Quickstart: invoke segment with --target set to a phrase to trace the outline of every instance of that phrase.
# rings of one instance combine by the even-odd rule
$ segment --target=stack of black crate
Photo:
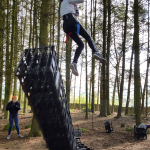
[[[19,79],[23,89],[28,99],[29,104],[32,107],[34,114],[38,120],[40,128],[42,132],[48,148],[52,150],[75,150],[77,149],[76,145],[76,141],[74,137],[74,131],[71,118],[67,100],[65,94],[65,90],[62,82],[62,78],[60,74],[60,70],[58,64],[55,49],[54,51],[54,46],[50,47],[41,48],[33,49],[26,49],[24,52],[16,71],[16,75]]]
[[[68,102],[66,98],[65,91],[62,80],[62,76],[61,76],[54,45],[49,47],[30,49],[25,49],[25,50],[19,63],[16,70],[16,75],[20,81],[20,83],[25,94],[28,99],[28,103],[31,107],[37,119],[44,138],[47,144],[47,147],[51,150],[91,150],[86,146],[84,146],[81,142],[77,142],[77,141],[74,135],[74,131],[71,118],[70,113]]]

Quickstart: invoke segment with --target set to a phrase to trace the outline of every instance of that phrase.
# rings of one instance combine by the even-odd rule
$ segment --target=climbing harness
[[[80,32],[80,27],[79,20],[75,25],[75,29],[77,34],[81,33]],[[65,43],[67,43],[69,39],[69,36],[73,33],[71,32],[67,34]]]

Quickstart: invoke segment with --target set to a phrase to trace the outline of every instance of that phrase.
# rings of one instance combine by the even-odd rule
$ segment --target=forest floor
[[[99,112],[95,112],[93,116],[93,127],[92,124],[92,114],[89,113],[89,119],[85,121],[85,113],[82,112],[77,110],[75,110],[71,112],[71,116],[73,121],[74,128],[82,128],[90,131],[88,132],[82,132],[81,142],[89,147],[94,150],[100,150],[105,149],[112,150],[143,150],[145,149],[150,150],[150,134],[148,134],[147,139],[148,140],[138,140],[134,138],[133,132],[126,132],[125,130],[127,126],[134,126],[135,122],[134,116],[122,116],[124,117],[118,119],[113,117],[117,116],[115,112],[112,116],[106,117],[99,117]],[[31,124],[32,115],[34,114],[30,113],[28,109],[28,113],[25,115],[21,115],[22,111],[19,112],[19,119],[20,133],[24,136],[23,138],[19,138],[16,131],[12,131],[11,138],[8,140],[6,139],[7,135],[7,131],[2,130],[7,123],[8,125],[8,120],[4,119],[0,119],[0,150],[6,150],[4,149],[15,150],[47,150],[45,142],[42,137],[28,137],[28,136],[30,129],[25,129],[25,126]],[[107,120],[112,121],[114,132],[112,133],[106,133],[105,131],[104,122]],[[150,116],[146,117],[148,118],[144,118],[143,117],[142,122],[146,124],[147,124],[148,119],[150,122]],[[121,127],[121,123],[125,123],[125,127]],[[4,117],[3,116],[0,110],[0,116]]]

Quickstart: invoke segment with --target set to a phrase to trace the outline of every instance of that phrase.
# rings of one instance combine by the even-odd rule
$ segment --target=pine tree
[[[139,17],[138,13],[139,11],[138,0],[134,0],[134,36],[135,40],[134,44],[135,54],[134,76],[134,99],[135,109],[135,113],[136,125],[137,125],[141,124],[141,98],[140,91],[141,87],[140,80],[140,76],[139,61]]]

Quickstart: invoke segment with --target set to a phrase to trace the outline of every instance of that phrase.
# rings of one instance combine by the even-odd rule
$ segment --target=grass
[[[75,109],[70,109],[70,113],[72,113],[74,110]]]
[[[81,128],[78,128],[83,132],[89,132],[89,130]]]
[[[3,130],[8,130],[9,128],[9,122],[8,124],[4,126]],[[12,130],[14,131],[16,128],[14,125],[13,126]]]
[[[134,128],[129,126],[127,128],[126,126],[126,131],[129,132],[135,131],[134,130]]]
[[[27,125],[26,124],[25,129],[31,128],[31,125]]]

